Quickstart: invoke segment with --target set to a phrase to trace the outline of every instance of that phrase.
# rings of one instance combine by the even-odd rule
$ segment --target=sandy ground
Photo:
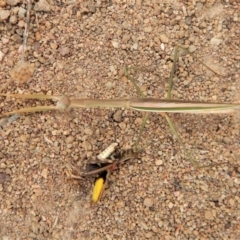
[[[80,172],[85,162],[83,155],[87,152],[88,158],[95,156],[113,142],[118,142],[122,151],[131,148],[136,140],[142,119],[142,113],[130,110],[97,108],[93,109],[76,109],[65,112],[51,112],[17,115],[0,118],[0,240],[25,239],[157,239],[240,239],[240,174],[239,159],[240,155],[239,114],[208,115],[170,114],[187,148],[192,151],[195,159],[200,165],[226,163],[209,168],[196,169],[191,165],[163,117],[156,113],[149,116],[141,144],[146,150],[113,172],[109,179],[109,183],[100,202],[94,205],[90,202],[94,178],[83,181],[68,179],[65,169],[76,167]],[[91,1],[63,0],[33,1],[25,60],[35,65],[35,70],[32,79],[26,82],[12,81],[1,93],[43,93],[82,98],[124,98],[137,96],[136,90],[123,74],[124,66],[138,68],[130,73],[148,97],[165,98],[168,87],[168,80],[172,64],[173,48],[182,44],[207,65],[222,76],[214,74],[201,64],[192,55],[180,56],[174,79],[172,99],[230,102],[239,101],[240,47],[240,6],[238,0],[193,0],[189,1],[165,0],[161,1],[139,0],[102,0]],[[2,87],[10,78],[10,70],[19,62],[27,7],[26,1],[10,0],[0,0],[0,82]],[[1,113],[28,106],[33,106],[54,103],[35,100],[25,100],[1,97],[0,102]]]

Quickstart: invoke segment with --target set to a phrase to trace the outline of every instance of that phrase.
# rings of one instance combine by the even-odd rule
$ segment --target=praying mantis
[[[132,83],[142,98],[116,99],[73,99],[65,95],[59,96],[54,96],[42,94],[6,94],[0,93],[0,96],[29,99],[34,99],[45,100],[49,99],[57,102],[56,106],[41,106],[25,108],[1,114],[5,116],[18,113],[36,112],[56,110],[64,110],[72,108],[93,108],[98,107],[121,108],[126,108],[146,112],[155,112],[159,113],[165,117],[170,128],[183,148],[188,158],[195,167],[197,164],[185,147],[173,123],[167,114],[168,113],[199,113],[197,114],[227,113],[234,112],[240,108],[240,103],[199,102],[178,100],[171,99],[171,93],[173,85],[173,77],[180,48],[192,55],[188,50],[180,46],[176,46],[174,51],[173,64],[169,79],[169,86],[167,95],[167,99],[162,99],[146,98],[134,79],[128,74],[128,68],[125,68],[125,74]],[[142,132],[146,123],[149,114],[145,114],[135,146],[137,146],[140,140]],[[201,63],[207,68],[217,74],[216,72],[197,59]]]
[[[191,154],[185,147],[172,121],[166,113],[195,113],[200,114],[205,113],[209,114],[216,113],[230,113],[240,109],[240,103],[199,102],[195,101],[191,101],[175,100],[171,99],[171,92],[173,85],[173,77],[179,52],[179,50],[183,47],[177,46],[174,51],[173,64],[169,79],[169,86],[167,95],[167,99],[163,99],[145,98],[143,93],[138,86],[133,78],[128,74],[128,67],[124,70],[127,77],[133,84],[139,94],[140,94],[141,98],[113,99],[76,99],[65,96],[53,96],[41,94],[0,94],[0,96],[28,99],[39,99],[44,100],[49,99],[57,102],[56,106],[40,106],[20,109],[1,114],[5,116],[17,113],[39,112],[53,110],[65,110],[71,108],[90,108],[99,107],[122,108],[132,109],[138,111],[146,112],[143,118],[143,121],[135,145],[134,151],[130,155],[126,154],[120,157],[118,162],[122,163],[136,156],[137,149],[142,133],[150,112],[155,112],[159,113],[165,117],[170,128],[176,137],[190,161],[195,167],[200,167],[195,161]],[[116,163],[112,162],[109,162],[104,166],[104,160],[108,161],[108,156],[102,159],[102,164],[98,169],[87,172],[78,177],[81,178],[99,174],[102,172],[107,171],[106,180],[109,175],[109,169]],[[102,181],[100,190],[96,190],[97,194],[95,195],[101,195],[104,183]],[[98,202],[99,196],[93,197],[95,202]]]

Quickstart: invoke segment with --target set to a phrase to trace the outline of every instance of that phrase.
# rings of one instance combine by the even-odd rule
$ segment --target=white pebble
[[[113,40],[112,43],[113,47],[115,48],[119,48],[119,43],[118,42]]]
[[[165,50],[165,46],[164,43],[161,43],[160,46],[161,50],[165,51],[163,50]]]

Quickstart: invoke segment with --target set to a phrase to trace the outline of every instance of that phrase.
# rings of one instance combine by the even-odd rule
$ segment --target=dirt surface
[[[0,240],[25,239],[159,239],[240,239],[240,174],[239,159],[240,155],[239,114],[208,115],[170,114],[187,148],[193,152],[196,161],[201,165],[227,163],[210,168],[194,169],[167,125],[166,120],[158,114],[151,114],[147,123],[141,144],[146,150],[123,165],[110,176],[108,186],[101,201],[95,205],[90,202],[94,178],[84,181],[68,179],[65,170],[75,166],[79,171],[84,164],[83,155],[87,152],[88,157],[95,156],[110,144],[117,141],[123,151],[134,145],[142,120],[142,113],[129,110],[96,108],[92,109],[76,109],[65,112],[48,112],[32,114],[14,115],[0,119]],[[181,56],[174,79],[173,99],[230,102],[239,101],[240,47],[240,6],[238,0],[194,0],[188,1],[166,0],[161,1],[139,0],[86,1],[68,0],[33,1],[25,60],[35,66],[33,77],[10,82],[1,93],[43,93],[82,98],[124,98],[137,96],[136,90],[122,73],[125,66],[138,68],[130,73],[148,97],[165,98],[168,87],[168,80],[172,65],[173,48],[182,45],[222,76],[214,74],[201,64],[191,55]],[[0,82],[2,87],[10,79],[11,70],[20,61],[27,6],[27,2],[18,0],[0,0]],[[45,101],[25,100],[1,97],[0,102],[1,113],[28,106],[33,106],[54,103]],[[29,66],[27,75],[33,70]]]

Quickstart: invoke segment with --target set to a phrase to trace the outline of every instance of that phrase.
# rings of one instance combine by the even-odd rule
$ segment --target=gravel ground
[[[70,166],[81,167],[83,163],[82,157],[87,150],[88,157],[95,156],[113,142],[117,141],[124,150],[132,147],[137,136],[142,119],[142,114],[131,110],[97,109],[76,109],[66,112],[52,112],[18,115],[0,119],[0,240],[25,239],[166,239],[240,239],[240,171],[239,162],[240,152],[239,115],[207,115],[175,114],[171,115],[187,148],[192,150],[197,161],[202,165],[227,162],[223,165],[195,170],[191,165],[164,119],[158,114],[151,114],[148,120],[141,145],[146,147],[145,151],[119,168],[110,176],[108,186],[101,201],[94,206],[91,202],[91,193],[94,179],[80,182],[66,178],[65,170]],[[239,100],[240,48],[240,5],[238,0],[193,0],[189,1],[165,0],[98,0],[94,1],[72,0],[40,0],[33,2],[25,60],[33,65],[26,65],[30,76],[34,65],[35,69],[32,79],[11,82],[1,91],[5,93],[45,93],[57,95],[64,94],[71,97],[108,98],[124,98],[137,96],[135,89],[123,74],[124,66],[136,67],[140,70],[131,72],[144,92],[148,97],[165,98],[172,61],[173,48],[177,45],[183,45],[206,64],[223,76],[214,75],[190,55],[181,56],[174,80],[174,88],[172,94],[174,99],[231,102]],[[13,75],[11,70],[19,62],[28,1],[12,0],[0,0],[0,82],[2,87]],[[0,109],[4,112],[23,107],[44,104],[40,101],[1,98]]]

